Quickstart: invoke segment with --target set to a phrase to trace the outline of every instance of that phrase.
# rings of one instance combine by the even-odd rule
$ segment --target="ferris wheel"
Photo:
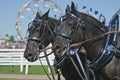
[[[30,0],[29,2],[25,3],[21,9],[19,10],[16,22],[16,26],[15,27],[17,31],[17,39],[21,40],[25,40],[26,36],[26,34],[28,23],[30,23],[34,18],[37,12],[41,13],[39,14],[42,15],[50,9],[50,11],[49,16],[54,18],[59,19],[60,15],[61,17],[63,13],[62,10],[57,4],[50,0]]]

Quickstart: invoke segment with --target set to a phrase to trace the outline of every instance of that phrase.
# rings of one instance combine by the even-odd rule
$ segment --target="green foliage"
[[[11,35],[9,40],[12,42],[14,41],[14,37],[15,36]]]
[[[5,34],[5,37],[9,38],[10,43],[11,42],[15,41],[15,39],[13,35],[11,35]]]

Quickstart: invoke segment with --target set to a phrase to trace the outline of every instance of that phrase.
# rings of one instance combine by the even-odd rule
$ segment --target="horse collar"
[[[115,57],[120,58],[120,51],[119,53],[120,50],[119,49],[120,45],[117,44],[117,41],[119,44],[119,39],[120,41],[119,36],[120,38],[119,33],[111,33],[113,34],[108,34],[104,39],[104,43],[99,55],[92,63],[92,64],[96,70],[97,70],[101,68],[111,61],[111,58],[112,60],[113,56],[117,56]],[[120,14],[115,14],[115,15],[111,21],[108,27],[108,31],[116,31],[120,30],[119,23],[118,25],[119,21],[118,17],[120,17],[118,15]]]

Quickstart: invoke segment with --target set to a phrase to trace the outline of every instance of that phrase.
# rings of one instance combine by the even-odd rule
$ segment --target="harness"
[[[55,27],[54,31],[56,34],[57,35],[58,35],[67,39],[71,39],[76,37],[77,36],[72,36],[75,31],[77,31],[79,28],[83,29],[80,31],[84,31],[84,29],[86,25],[85,26],[84,21],[80,21],[80,18],[79,18],[73,14],[69,12],[68,14],[72,19],[73,17],[74,23],[72,26],[71,33],[70,35],[65,35],[67,34],[63,33],[60,31],[63,27],[63,26],[59,28],[58,26],[56,27]],[[61,24],[62,22],[62,20],[63,22],[65,18],[66,20],[66,16],[62,16],[60,19]],[[81,27],[79,27],[80,25]]]
[[[93,61],[91,63],[91,67],[95,69],[96,70],[98,70],[104,66],[111,61],[112,57],[115,56],[118,58],[120,58],[120,49],[118,49],[120,46],[119,44],[118,46],[118,44],[120,40],[120,38],[118,37],[120,37],[119,33],[115,32],[110,34],[109,34],[105,36],[103,46],[100,52],[99,53],[98,57]],[[120,30],[119,19],[120,9],[119,9],[112,18],[109,24],[107,32],[108,30],[108,32],[112,31],[116,31]]]
[[[119,40],[120,36],[118,32],[116,32],[120,30],[119,19],[120,10],[118,10],[112,18],[109,24],[107,32],[113,32],[111,33],[103,36],[106,36],[104,37],[104,41],[103,46],[99,53],[98,57],[93,61],[89,64],[91,64],[91,68],[92,67],[96,70],[98,70],[104,66],[108,63],[110,62],[114,55],[115,56],[118,58],[120,58],[120,53],[119,48],[120,50],[120,45],[117,45],[120,40],[120,38]],[[70,39],[69,36],[67,36],[59,32],[57,34],[65,38]]]
[[[74,19],[74,22],[77,22],[76,25],[73,25],[74,30],[71,30],[71,32],[70,36],[69,36],[65,34],[60,32],[58,28],[58,31],[56,28],[55,31],[56,35],[58,35],[62,37],[67,39],[68,43],[66,47],[67,49],[66,55],[63,55],[61,59],[58,60],[54,66],[58,69],[58,70],[64,68],[69,62],[70,64],[70,60],[71,61],[77,72],[81,78],[83,80],[89,80],[89,75],[88,71],[84,70],[87,69],[83,67],[83,63],[82,63],[81,59],[78,54],[79,52],[77,51],[81,48],[79,47],[74,47],[74,49],[72,49],[73,47],[71,49],[70,42],[71,44],[71,39],[75,36],[71,36],[75,30],[76,32],[78,28],[79,28],[83,29],[85,25],[84,24],[84,23],[79,20],[78,18],[76,18],[78,17],[73,14],[69,13],[70,17]],[[76,63],[73,57],[75,57],[77,59],[78,63],[78,66]],[[65,16],[63,16],[61,20],[61,22],[64,20]],[[80,72],[79,68],[81,68],[82,71]],[[81,74],[82,72],[83,74],[84,75]],[[80,26],[82,27],[79,27]]]
[[[54,65],[55,69],[58,71],[63,70],[61,69],[66,68],[67,65],[71,63],[72,63],[76,70],[79,76],[79,78],[80,76],[82,80],[89,80],[88,76],[89,78],[88,74],[90,74],[84,69],[88,69],[85,67],[83,67],[83,64],[79,54],[79,50],[78,52],[79,48],[78,47],[72,48],[70,47],[70,43],[68,42],[67,46],[67,50],[66,55],[62,56],[63,57],[56,61],[56,63]],[[75,57],[78,62],[78,65],[77,62],[75,61]],[[80,73],[79,67],[82,71]]]

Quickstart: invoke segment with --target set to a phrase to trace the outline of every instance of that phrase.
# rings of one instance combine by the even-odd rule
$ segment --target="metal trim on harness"
[[[117,55],[120,56],[120,51],[116,49],[119,47],[119,49],[120,49],[120,46],[120,45],[117,45],[118,41],[120,41],[120,37],[119,39],[120,35],[120,33],[114,32],[116,33],[112,33],[105,36],[103,46],[97,58],[90,63],[93,69],[97,70],[101,68],[108,63],[109,63],[114,55],[117,56]],[[111,31],[116,31],[120,30],[119,20],[120,8],[114,15],[111,20],[109,24],[107,32],[108,30],[108,32]]]

